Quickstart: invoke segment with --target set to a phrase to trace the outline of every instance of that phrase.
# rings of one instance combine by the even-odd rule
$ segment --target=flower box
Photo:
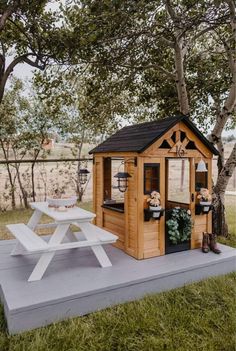
[[[202,206],[202,212],[204,213],[208,213],[211,209],[211,201],[200,201],[200,206]]]
[[[144,221],[148,221],[153,218],[153,219],[158,220],[163,216],[165,210],[160,206],[149,206],[149,208],[148,209],[144,209]]]
[[[161,211],[160,213],[161,207],[162,206],[149,206],[149,209],[152,213],[152,217],[156,219],[160,217]]]
[[[199,204],[196,205],[195,210],[195,214],[197,215],[204,214],[208,214],[212,209],[212,205],[211,201],[200,201]]]

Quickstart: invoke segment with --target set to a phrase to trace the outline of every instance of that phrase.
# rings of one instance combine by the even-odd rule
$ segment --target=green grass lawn
[[[235,296],[236,274],[230,274],[225,276],[210,279],[167,292],[148,296],[138,301],[121,305],[91,314],[85,317],[76,318],[15,336],[8,336],[2,311],[0,321],[0,351],[112,351],[159,351],[163,350],[172,351],[235,351],[236,311]]]
[[[82,317],[69,320],[15,336],[9,336],[7,332],[2,309],[0,315],[0,351],[142,351],[196,351],[236,351],[236,273],[223,276],[210,279],[167,292],[151,295],[137,301],[120,305]],[[220,242],[236,247],[235,201],[233,197],[227,197],[227,216],[231,235],[227,238],[219,238]],[[27,221],[31,214],[31,210],[20,210],[1,214],[0,225],[0,231],[3,237],[7,239],[8,235],[4,227],[8,223]],[[91,203],[83,204],[84,208],[91,210]],[[46,223],[49,219],[44,217]]]

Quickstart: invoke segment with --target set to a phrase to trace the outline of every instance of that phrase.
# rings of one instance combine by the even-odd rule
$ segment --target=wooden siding
[[[93,203],[94,211],[96,214],[95,224],[101,227],[103,226],[103,213],[101,205],[103,204],[103,196],[104,192],[103,187],[103,158],[101,157],[95,157],[94,162],[93,170],[94,170],[93,174],[94,188],[94,194]]]
[[[139,197],[141,206],[139,208],[139,213],[143,224],[140,228],[140,243],[141,243],[139,255],[143,258],[148,258],[158,256],[164,254],[165,230],[164,232],[165,223],[165,219],[163,215],[160,220],[156,220],[152,219],[148,222],[144,222],[144,208],[148,208],[147,197],[148,199],[149,195],[144,195],[144,188],[143,171],[145,163],[160,163],[160,184],[161,206],[165,208],[165,179],[164,174],[165,170],[164,159],[157,157],[140,157],[139,164],[142,163],[142,172],[140,171]]]
[[[195,217],[193,230],[192,237],[191,247],[192,249],[199,248],[201,247],[202,237],[202,233],[206,231],[207,231],[207,227],[208,215],[204,214],[200,214],[202,215],[196,215]]]
[[[115,246],[124,250],[125,248],[125,217],[124,213],[120,213],[113,210],[103,208],[103,226],[104,228],[118,236],[119,238],[114,246]]]
[[[210,212],[206,214],[195,215],[195,211],[193,207],[192,211],[193,223],[191,246],[192,249],[199,248],[201,247],[202,241],[202,233],[205,232],[211,232],[212,230],[212,213]],[[204,162],[208,165],[208,180],[207,178],[208,185],[208,189],[212,189],[212,160],[210,159],[203,158]],[[194,179],[193,180],[195,185],[195,172],[196,166],[201,159],[202,158],[196,158],[194,160],[194,164],[193,169],[192,171],[194,175]],[[195,195],[194,207],[199,201],[197,198],[197,193],[194,188],[193,192]]]

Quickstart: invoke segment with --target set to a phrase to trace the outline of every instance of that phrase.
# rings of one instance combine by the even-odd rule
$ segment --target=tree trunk
[[[228,226],[226,222],[225,211],[225,192],[229,181],[233,173],[236,166],[236,143],[227,161],[223,167],[218,177],[216,184],[213,188],[214,195],[213,198],[213,204],[214,208],[213,213],[213,232],[217,234],[217,235],[228,236]]]
[[[11,188],[10,193],[11,199],[11,203],[12,209],[15,209],[16,207],[15,190],[15,180],[13,180],[13,177],[11,171],[10,164],[8,163],[6,163],[6,165],[7,170],[10,184]],[[6,162],[9,160],[8,155],[8,151],[5,149],[4,142],[3,140],[0,140],[2,151],[3,149],[3,154]]]
[[[79,202],[81,202],[83,198],[83,192],[84,194],[83,186],[80,182],[79,174],[81,167],[81,160],[80,162],[82,150],[83,145],[83,141],[82,139],[81,141],[78,148],[78,157],[77,174],[76,191],[76,193],[78,197]],[[81,138],[83,139],[83,137]]]
[[[35,192],[35,188],[34,175],[34,171],[35,163],[36,162],[32,163],[31,168],[31,176],[32,192],[32,199],[34,203],[35,201],[35,194],[36,196]]]
[[[36,163],[36,161],[39,155],[40,151],[41,150],[37,150],[35,153],[34,157],[34,161],[31,166],[31,176],[32,192],[32,198],[34,203],[36,200],[35,194],[36,196],[35,187],[34,171],[34,170]],[[42,146],[42,143],[41,144]]]
[[[228,226],[226,222],[225,209],[225,204],[224,206],[225,198],[225,193],[223,192],[221,193],[216,193],[213,200],[213,205],[214,209],[212,215],[212,222],[213,220],[212,227],[213,233],[227,237],[228,235]]]
[[[20,169],[20,162],[19,164],[15,163],[14,169],[15,167],[18,183],[22,194],[23,204],[24,202],[24,207],[26,208],[30,207],[28,205],[28,195],[26,190],[25,190],[21,180]],[[12,149],[14,156],[15,160],[17,160],[17,153],[14,147],[12,147]],[[25,155],[26,151],[25,152],[25,153],[21,155],[21,161]]]
[[[16,168],[18,183],[22,194],[23,204],[24,202],[24,207],[27,208],[29,207],[28,202],[28,196],[27,191],[25,191],[24,187],[21,181],[20,173],[18,165],[16,164],[15,168]]]
[[[236,158],[236,148],[235,144],[228,161],[225,164],[224,155],[224,149],[221,136],[224,128],[227,122],[235,109],[236,101],[236,66],[235,53],[236,35],[235,37],[236,29],[236,18],[235,1],[231,0],[225,0],[229,7],[230,15],[230,23],[232,35],[231,39],[223,42],[227,56],[228,56],[229,67],[232,77],[228,95],[226,99],[223,107],[219,114],[217,113],[216,123],[211,134],[210,141],[217,145],[219,153],[217,167],[218,165],[218,176],[216,184],[213,188],[214,194],[214,199],[213,206],[214,204],[213,217],[213,229],[216,234],[226,236],[228,235],[228,227],[226,223],[224,200],[226,188],[235,168]]]
[[[190,110],[189,105],[189,101],[187,91],[186,83],[184,73],[184,55],[185,57],[182,40],[181,38],[180,40],[176,42],[175,47],[175,60],[176,80],[176,85],[180,110],[181,113],[185,115],[189,114]]]

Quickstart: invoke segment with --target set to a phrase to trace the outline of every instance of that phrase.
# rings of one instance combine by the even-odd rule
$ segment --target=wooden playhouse
[[[200,188],[212,189],[212,159],[218,152],[196,127],[187,116],[175,116],[159,120],[125,127],[89,152],[94,155],[93,178],[94,208],[96,215],[96,225],[106,229],[118,235],[119,239],[115,245],[130,255],[138,259],[142,259],[182,250],[199,248],[201,245],[202,231],[210,232],[212,224],[211,207],[206,208],[200,205],[197,198]],[[174,244],[170,241],[166,223],[175,207],[191,211],[192,228],[190,238],[184,243]],[[161,209],[157,217],[150,211],[147,201],[153,191],[159,191],[161,200]],[[204,171],[198,170],[203,165]],[[117,190],[122,197],[117,196]]]

